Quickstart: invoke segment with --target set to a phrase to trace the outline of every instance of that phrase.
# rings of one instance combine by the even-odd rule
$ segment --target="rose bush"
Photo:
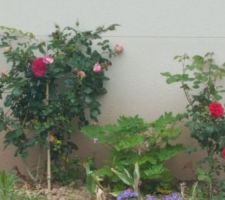
[[[178,82],[181,84],[181,88],[183,89],[188,102],[188,104],[186,108],[188,120],[187,125],[191,130],[191,134],[200,144],[209,154],[214,152],[219,154],[225,145],[225,128],[224,109],[223,105],[218,101],[222,99],[223,92],[225,91],[223,86],[219,84],[218,80],[220,80],[225,77],[225,65],[220,66],[215,64],[212,53],[208,53],[203,57],[198,55],[194,56],[191,60],[187,55],[181,56],[177,56],[176,58],[182,65],[182,74],[172,74],[168,72],[162,73],[167,79],[167,83],[174,83]]]
[[[225,158],[224,154],[225,140],[225,128],[224,107],[222,103],[221,103],[223,95],[225,91],[224,85],[220,83],[224,80],[225,74],[225,64],[221,65],[216,64],[213,58],[213,53],[208,53],[204,56],[195,55],[192,59],[185,55],[175,57],[182,66],[182,74],[172,74],[168,72],[161,74],[167,78],[167,83],[180,83],[186,97],[188,103],[186,107],[186,124],[190,131],[192,137],[196,139],[204,150],[207,152],[207,157],[203,159],[202,169],[197,172],[197,179],[207,185],[207,188],[203,188],[204,199],[212,199],[219,187],[217,176],[221,173],[221,169],[225,170],[225,166],[221,164],[221,157]]]
[[[9,72],[2,71],[0,81],[0,96],[4,105],[0,113],[0,131],[5,131],[5,145],[13,144],[16,148],[16,155],[26,156],[28,148],[37,145],[46,146],[50,141],[52,155],[52,159],[59,168],[63,169],[61,160],[68,160],[68,155],[78,147],[70,140],[70,136],[81,126],[88,123],[90,119],[96,121],[100,112],[100,104],[98,100],[99,96],[107,92],[104,86],[104,81],[108,80],[104,72],[112,65],[110,59],[116,54],[113,49],[109,40],[102,39],[101,34],[105,32],[114,30],[117,25],[112,25],[108,27],[99,27],[95,30],[91,31],[80,31],[78,25],[75,27],[66,27],[62,29],[56,25],[54,32],[52,32],[47,41],[40,41],[32,34],[23,32],[5,27],[1,27],[0,46],[9,66]],[[75,125],[74,118],[77,122]]]

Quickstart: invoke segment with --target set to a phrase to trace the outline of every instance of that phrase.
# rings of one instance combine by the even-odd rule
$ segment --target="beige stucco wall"
[[[175,55],[186,53],[191,54],[203,54],[209,51],[215,51],[218,63],[225,61],[225,27],[224,14],[225,0],[172,0],[168,1],[162,0],[50,0],[0,0],[0,25],[11,26],[36,33],[39,37],[44,38],[49,34],[53,27],[54,22],[63,26],[75,24],[75,20],[79,19],[82,28],[92,29],[100,25],[108,25],[112,23],[118,23],[121,25],[116,32],[108,33],[104,36],[116,43],[121,42],[125,48],[124,54],[114,59],[113,65],[109,70],[108,75],[111,80],[106,83],[108,94],[101,98],[102,106],[102,114],[100,118],[100,123],[114,122],[119,115],[131,115],[138,114],[149,120],[154,119],[165,111],[182,112],[186,104],[184,96],[177,86],[171,86],[166,84],[164,79],[159,72],[168,71],[178,72],[181,68],[172,60]],[[192,162],[198,155],[181,155],[169,162],[171,169],[175,172],[177,176],[186,179],[190,178],[193,173],[194,166]],[[102,157],[107,157],[107,151],[103,151],[99,144],[95,145],[90,141],[86,142],[86,139],[80,134],[76,139],[80,144],[80,149],[79,153],[84,156],[89,155],[96,155],[98,163],[101,163]],[[12,166],[19,161],[13,157],[11,148],[6,151],[0,153],[1,159],[0,168],[7,168]],[[193,142],[185,133],[180,140],[193,145]],[[0,68],[6,65],[0,58]]]

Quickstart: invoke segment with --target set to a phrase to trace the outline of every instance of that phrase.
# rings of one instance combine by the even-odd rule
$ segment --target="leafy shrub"
[[[179,83],[186,97],[188,103],[186,107],[186,113],[187,119],[186,124],[190,131],[192,137],[196,139],[201,146],[207,153],[207,157],[203,159],[203,163],[197,173],[197,178],[199,182],[198,186],[195,191],[196,191],[200,194],[202,190],[205,195],[202,199],[212,199],[213,195],[216,194],[219,187],[217,177],[224,168],[220,161],[221,155],[225,159],[225,124],[224,109],[223,104],[219,101],[222,101],[223,94],[225,90],[223,82],[225,75],[225,64],[221,65],[216,64],[213,58],[213,53],[208,53],[204,56],[196,55],[191,58],[186,55],[174,57],[181,63],[181,73],[176,74],[172,74],[168,72],[162,73],[166,78],[168,84],[175,83]]]
[[[52,159],[57,165],[62,157],[76,149],[76,145],[70,140],[72,134],[76,132],[80,126],[87,124],[90,119],[97,121],[98,116],[100,113],[100,104],[97,98],[107,92],[104,86],[104,82],[109,79],[105,76],[105,72],[112,64],[110,60],[113,56],[122,52],[122,47],[117,47],[115,51],[110,45],[110,41],[106,39],[102,39],[101,34],[105,32],[114,30],[118,26],[114,24],[107,27],[99,27],[95,30],[91,31],[80,31],[77,23],[77,27],[69,27],[61,28],[56,25],[54,30],[46,41],[39,40],[32,34],[4,27],[0,27],[0,47],[9,65],[9,69],[1,69],[0,74],[0,98],[3,102],[3,106],[0,109],[0,131],[4,131],[5,145],[13,144],[16,148],[15,156],[25,157],[27,154],[27,149],[36,145],[43,147],[47,147],[47,172],[48,188],[50,188],[51,176],[50,163]],[[29,175],[35,183],[39,177],[34,179],[31,171]],[[72,170],[68,168],[65,170]]]
[[[67,185],[73,183],[78,179],[80,179],[82,178],[80,172],[81,174],[81,169],[80,162],[78,159],[72,158],[68,158],[62,157],[62,160],[54,162],[57,164],[52,166],[53,181],[55,181],[63,185]]]
[[[118,174],[121,173],[128,172],[132,175],[134,163],[137,163],[140,169],[140,176],[142,181],[147,180],[159,180],[162,182],[170,179],[168,168],[165,165],[165,161],[170,159],[182,150],[183,150],[183,146],[178,144],[174,145],[170,143],[180,135],[181,130],[175,126],[181,116],[173,116],[172,113],[166,113],[153,122],[148,123],[138,116],[128,117],[123,116],[118,119],[117,123],[103,126],[95,125],[86,126],[82,128],[82,132],[90,138],[95,139],[100,143],[109,145],[112,149],[112,155],[104,167],[96,171],[96,174],[100,174],[103,176],[108,177],[111,183],[122,183],[115,176],[111,169]],[[134,185],[128,185],[132,187]]]
[[[213,58],[213,53],[208,53],[204,56],[196,55],[191,58],[187,55],[181,56],[176,56],[175,59],[182,64],[181,65],[182,69],[180,74],[173,74],[166,72],[161,74],[166,77],[168,84],[176,83],[180,83],[181,87],[185,94],[188,102],[186,109],[187,109],[188,122],[187,125],[190,128],[192,137],[196,139],[203,148],[210,152],[220,152],[224,145],[225,141],[225,121],[223,116],[224,112],[221,104],[216,101],[222,100],[222,95],[225,91],[223,86],[219,80],[222,80],[225,76],[225,64],[220,66],[216,64]],[[215,109],[217,110],[215,114]]]

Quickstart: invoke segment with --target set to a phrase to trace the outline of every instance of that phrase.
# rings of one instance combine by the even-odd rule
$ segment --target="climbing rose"
[[[212,116],[216,118],[218,118],[224,116],[224,109],[221,103],[217,102],[211,102],[208,107],[209,111],[211,115]]]
[[[47,65],[44,60],[43,57],[37,57],[39,58],[35,58],[32,63],[32,71],[35,77],[44,77],[46,75],[47,69]]]
[[[93,67],[93,71],[97,73],[101,72],[102,70],[102,66],[98,63],[96,63]]]
[[[222,154],[223,159],[225,159],[225,146],[222,150],[221,154]]]
[[[119,54],[123,53],[124,49],[123,45],[121,44],[116,44],[114,48],[115,53],[119,55]]]

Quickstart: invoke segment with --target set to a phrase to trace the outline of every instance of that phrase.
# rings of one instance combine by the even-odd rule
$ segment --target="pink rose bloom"
[[[97,73],[101,72],[102,70],[102,66],[98,63],[96,63],[93,67],[93,71]]]
[[[48,55],[47,55],[43,57],[43,62],[46,64],[52,64],[54,62],[54,58],[52,56]]]
[[[123,45],[121,44],[116,44],[114,48],[115,53],[119,55],[119,54],[123,53],[124,49]]]
[[[82,78],[86,77],[86,73],[83,71],[81,70],[77,72],[78,77],[82,79]]]
[[[32,63],[32,71],[35,77],[44,77],[46,75],[47,71],[47,65],[44,61],[43,57],[37,57],[39,58],[35,58]]]

